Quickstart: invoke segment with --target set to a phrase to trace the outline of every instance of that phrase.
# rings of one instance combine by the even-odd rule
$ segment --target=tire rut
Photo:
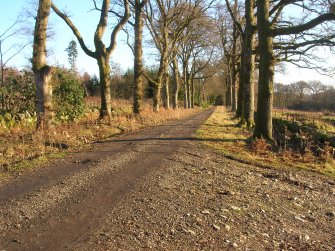
[[[102,142],[98,142],[96,151],[89,153],[80,153],[78,163],[74,163],[75,155],[64,161],[59,170],[65,172],[57,173],[53,170],[49,176],[47,172],[52,167],[22,179],[22,187],[17,183],[0,189],[0,210],[0,229],[3,234],[0,239],[3,244],[2,250],[59,250],[70,249],[72,245],[78,242],[84,242],[90,229],[98,227],[102,222],[105,216],[118,203],[122,203],[122,198],[131,191],[137,188],[143,178],[154,170],[162,168],[163,160],[167,158],[186,142],[193,139],[192,135],[198,126],[210,116],[213,110],[211,109],[204,112],[194,115],[189,118],[164,124],[160,126],[145,129],[141,131]],[[80,167],[70,168],[74,165]],[[41,176],[46,178],[38,180]],[[85,159],[90,159],[86,164]]]

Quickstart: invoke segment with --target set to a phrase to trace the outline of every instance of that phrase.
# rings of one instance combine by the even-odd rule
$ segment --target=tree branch
[[[238,21],[236,17],[234,12],[232,10],[229,2],[227,1],[229,0],[225,0],[227,8],[229,12],[231,17],[233,20],[236,27],[237,27],[241,34],[245,34],[244,33],[242,26]]]
[[[117,34],[123,27],[127,22],[129,20],[130,14],[129,6],[129,2],[128,0],[124,0],[124,14],[121,19],[118,23],[114,28],[111,35],[111,40],[110,45],[107,49],[107,52],[110,53],[115,49],[116,43],[116,38]]]
[[[51,6],[53,10],[61,19],[63,19],[64,20],[66,24],[70,27],[73,33],[76,37],[81,47],[84,51],[85,53],[91,57],[96,58],[96,53],[90,50],[86,45],[79,31],[76,27],[72,22],[68,16],[62,12],[56,7],[54,3],[53,2]]]
[[[306,23],[300,25],[288,27],[278,28],[273,29],[272,32],[273,36],[284,35],[297,34],[304,31],[311,29],[326,21],[330,21],[335,20],[335,14],[333,13],[325,13],[327,14],[323,14],[313,19]]]

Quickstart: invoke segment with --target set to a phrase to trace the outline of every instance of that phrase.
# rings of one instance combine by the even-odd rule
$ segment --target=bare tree
[[[193,20],[197,19],[201,15],[202,11],[208,7],[202,7],[203,0],[195,1],[180,1],[170,0],[166,1],[158,0],[150,1],[146,9],[146,23],[156,48],[159,52],[160,62],[158,72],[154,79],[145,74],[149,82],[154,83],[154,100],[153,109],[158,112],[159,108],[161,90],[164,85],[165,91],[164,89],[165,98],[164,102],[166,108],[170,108],[170,101],[167,77],[169,61],[171,60],[170,54],[171,56],[177,49],[176,47],[183,33]]]
[[[143,59],[142,44],[143,22],[143,12],[144,8],[148,1],[148,0],[135,0],[131,3],[134,7],[135,18],[134,29],[135,36],[134,49],[134,79],[133,102],[133,112],[136,114],[140,113],[141,109],[141,102],[143,94],[143,70],[144,72],[143,65]]]
[[[243,88],[240,86],[243,84],[241,81],[242,68],[238,66],[240,60],[240,65],[243,65],[242,60],[240,49],[240,38],[243,33],[239,18],[239,10],[238,1],[236,0],[233,1],[233,8],[231,7],[231,3],[227,0],[226,1],[226,11],[222,5],[218,14],[219,32],[221,41],[221,45],[224,51],[224,56],[227,64],[228,76],[229,103],[231,106],[232,111],[236,111],[238,115],[242,112],[240,103],[238,103],[242,101],[242,92]],[[240,70],[240,73],[238,77],[238,70]],[[230,13],[230,18],[228,17]],[[225,13],[229,13],[228,15]],[[225,14],[221,13],[224,12]]]
[[[101,9],[98,9],[97,6],[96,1],[93,0],[96,9],[100,10],[100,19],[97,26],[94,36],[94,41],[95,51],[90,50],[85,43],[83,37],[79,31],[70,19],[67,14],[61,11],[52,3],[52,8],[57,15],[62,18],[72,31],[76,37],[81,47],[86,54],[91,57],[97,60],[99,68],[100,81],[101,89],[101,98],[100,119],[107,118],[109,121],[111,117],[111,99],[110,80],[111,82],[110,73],[111,71],[109,63],[111,54],[112,54],[116,47],[116,39],[119,32],[127,22],[130,16],[129,4],[128,0],[123,0],[123,11],[117,23],[113,29],[110,38],[110,42],[108,47],[103,43],[102,39],[104,35],[108,25],[108,20],[111,7],[111,0],[103,0]]]
[[[257,113],[254,136],[259,138],[272,139],[272,115],[273,93],[273,82],[275,62],[274,45],[274,37],[283,37],[297,34],[302,38],[306,39],[310,43],[317,42],[322,38],[329,37],[329,31],[333,30],[326,24],[335,20],[335,15],[333,9],[333,4],[329,1],[306,1],[306,3],[299,0],[278,1],[262,0],[257,0],[257,20],[258,36],[259,40],[258,49],[260,55],[259,64],[258,100],[257,105]],[[285,20],[280,19],[283,9],[290,5],[302,9],[304,14],[300,20],[294,19]],[[299,43],[299,41],[294,42]]]
[[[129,0],[131,12],[134,14],[133,20],[128,20],[128,24],[132,26],[134,30],[134,38],[133,45],[130,41],[130,35],[127,29],[123,29],[126,33],[127,37],[127,43],[131,50],[134,56],[134,73],[133,94],[133,110],[134,114],[140,114],[141,110],[141,106],[143,95],[143,74],[144,70],[143,63],[143,51],[142,47],[144,20],[143,22],[144,16],[144,9],[148,1],[149,0]]]
[[[307,86],[309,90],[310,91],[313,98],[313,101],[316,102],[317,102],[317,97],[320,93],[324,91],[326,86],[321,83],[320,81],[314,80],[313,81],[309,81],[307,84]]]
[[[174,52],[172,56],[172,68],[171,66],[173,73],[173,82],[172,99],[172,103],[173,109],[178,109],[178,99],[180,84],[180,76],[178,60],[177,56],[177,52]]]
[[[292,84],[292,88],[296,94],[297,94],[299,98],[299,102],[302,102],[307,89],[308,89],[308,83],[304,81],[299,81],[297,82],[296,82]]]
[[[160,56],[160,61],[158,70],[157,74],[154,79],[149,77],[146,73],[145,75],[149,82],[153,84],[154,88],[153,105],[153,110],[158,111],[160,107],[161,97],[161,92],[163,81],[164,76],[168,70],[169,48],[169,26],[172,21],[172,16],[175,16],[170,14],[171,10],[175,7],[172,0],[165,1],[159,0],[149,1],[148,5],[146,9],[146,24],[150,32],[152,38],[154,42],[155,46],[159,52]]]
[[[46,64],[46,50],[47,30],[50,12],[51,4],[51,0],[39,0],[38,10],[37,13],[35,26],[33,48],[32,66],[35,78],[36,86],[37,112],[37,122],[36,129],[47,129],[51,126],[53,114],[52,113],[52,88],[50,83],[52,68]]]
[[[253,128],[254,124],[254,79],[255,57],[254,49],[255,47],[256,19],[254,11],[255,4],[255,0],[244,0],[245,14],[245,24],[243,30],[241,22],[238,19],[236,10],[233,11],[231,8],[228,0],[226,0],[226,4],[229,11],[235,24],[236,29],[241,33],[242,37],[242,47],[240,69],[240,77],[238,98],[236,115],[241,118],[240,124],[245,125],[249,128]],[[235,2],[235,6],[238,4]]]
[[[207,13],[202,12],[201,16],[190,24],[186,28],[181,39],[178,44],[178,56],[181,62],[182,68],[182,82],[184,86],[184,108],[194,108],[194,96],[195,92],[194,81],[195,77],[205,68],[207,67],[213,56],[214,48],[217,43],[215,31],[215,25],[213,21],[205,14]]]
[[[234,0],[233,10],[231,8],[229,2],[226,0],[226,4],[229,11],[233,20],[232,39],[232,46],[230,56],[231,63],[231,67],[232,67],[230,71],[231,75],[232,93],[232,111],[236,111],[239,117],[242,111],[242,107],[241,103],[242,101],[243,87],[243,81],[241,81],[242,73],[242,68],[240,68],[240,72],[241,72],[239,81],[238,82],[237,72],[238,48],[237,50],[240,34],[244,34],[242,32],[240,23],[238,21],[238,1]],[[241,56],[241,63],[243,59]],[[244,65],[243,63],[240,64]]]
[[[0,35],[0,77],[1,75],[0,82],[0,86],[3,86],[4,82],[4,74],[5,68],[11,60],[22,52],[30,43],[28,42],[19,45],[15,44],[11,44],[10,46],[5,46],[5,44],[8,39],[16,37],[17,35],[21,33],[21,29],[17,27],[25,21],[23,21],[19,19],[16,19],[13,23],[13,24],[3,31]]]
[[[222,63],[221,66],[221,73],[226,94],[226,100],[225,105],[232,108],[234,102],[235,109],[236,111],[235,101],[237,97],[235,90],[237,89],[234,87],[236,84],[233,79],[234,77],[236,80],[237,70],[237,65],[232,65],[232,56],[236,54],[232,53],[233,50],[233,43],[238,39],[233,35],[235,35],[233,27],[234,27],[234,22],[231,22],[229,13],[228,12],[223,5],[219,5],[217,9],[216,18],[218,33],[220,39],[221,53],[222,53],[221,58]]]

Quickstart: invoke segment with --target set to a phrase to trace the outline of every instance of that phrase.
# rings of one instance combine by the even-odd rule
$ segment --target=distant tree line
[[[278,108],[286,108],[299,110],[310,111],[317,111],[326,110],[335,111],[335,88],[332,86],[322,84],[320,81],[297,81],[299,82],[292,83],[288,85],[277,83],[274,86],[274,106]]]

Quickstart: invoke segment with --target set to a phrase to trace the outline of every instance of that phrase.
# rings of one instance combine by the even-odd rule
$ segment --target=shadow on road
[[[149,138],[130,139],[118,139],[114,140],[98,141],[94,142],[97,144],[104,143],[123,142],[136,142],[155,141],[189,141],[208,142],[233,142],[244,141],[246,140],[241,138],[231,139],[215,139],[205,138],[185,137],[179,137],[181,138],[175,137],[161,137],[163,138],[157,137],[147,137]]]

